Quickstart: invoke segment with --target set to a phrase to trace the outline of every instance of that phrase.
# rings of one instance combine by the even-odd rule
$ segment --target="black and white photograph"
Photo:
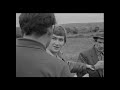
[[[80,78],[95,77],[99,77],[103,78],[104,76],[104,13],[16,13],[16,77],[69,77]]]

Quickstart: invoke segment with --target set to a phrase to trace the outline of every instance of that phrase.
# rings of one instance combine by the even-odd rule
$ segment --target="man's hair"
[[[53,29],[53,34],[57,35],[58,36],[64,36],[64,41],[66,44],[66,31],[63,27],[59,25],[60,26],[55,26],[54,31]]]
[[[51,25],[55,25],[56,21],[55,17],[53,13],[21,13],[21,15],[19,17],[19,22],[22,32],[22,34],[29,35],[30,35],[34,34],[38,36],[42,36],[42,35],[46,34],[48,29],[46,29],[53,26]]]

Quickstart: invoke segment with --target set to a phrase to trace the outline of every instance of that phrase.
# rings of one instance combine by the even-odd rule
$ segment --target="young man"
[[[84,75],[85,73],[89,73],[89,76],[92,77],[104,77],[104,37],[96,36],[97,37],[93,37],[93,38],[95,42],[94,46],[90,49],[79,54],[79,58],[78,61],[81,61],[87,64],[89,64],[93,66],[95,70],[93,71],[92,71],[88,69],[89,70],[84,70],[80,73],[77,73],[78,76]]]
[[[69,66],[69,70],[70,68],[71,73],[75,73],[81,71],[83,69],[84,69],[88,68],[93,69],[91,65],[86,64],[78,62],[69,61],[65,61],[63,57],[65,55],[61,52],[61,48],[65,45],[66,41],[66,32],[64,28],[62,26],[58,25],[58,27],[57,25],[53,31],[53,35],[50,42],[48,44],[47,51],[50,55],[59,59],[64,62],[66,62]]]
[[[56,21],[55,17],[53,13],[22,13],[19,18],[19,21],[23,36],[23,38],[21,38],[17,39],[16,46],[16,77],[72,77],[71,72],[70,74],[69,68],[67,64],[59,60],[58,59],[51,56],[46,52],[46,45],[51,38],[53,31],[53,26],[55,25]]]

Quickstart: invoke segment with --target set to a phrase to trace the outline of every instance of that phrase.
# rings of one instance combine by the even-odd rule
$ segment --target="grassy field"
[[[92,38],[67,38],[67,43],[66,44],[62,49],[62,51],[65,55],[64,59],[65,58],[67,60],[71,60],[76,61],[78,57],[79,53],[84,51],[87,50],[92,47],[94,43]]]

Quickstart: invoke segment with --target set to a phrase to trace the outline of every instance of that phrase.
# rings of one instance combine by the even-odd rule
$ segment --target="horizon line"
[[[77,23],[82,24],[95,23],[104,23],[104,21],[97,21],[95,22],[85,22],[81,23],[77,22],[69,23],[61,23],[61,24],[59,22],[58,26],[60,24],[61,25],[62,24],[79,24]],[[16,25],[16,27],[21,27],[18,25]]]

